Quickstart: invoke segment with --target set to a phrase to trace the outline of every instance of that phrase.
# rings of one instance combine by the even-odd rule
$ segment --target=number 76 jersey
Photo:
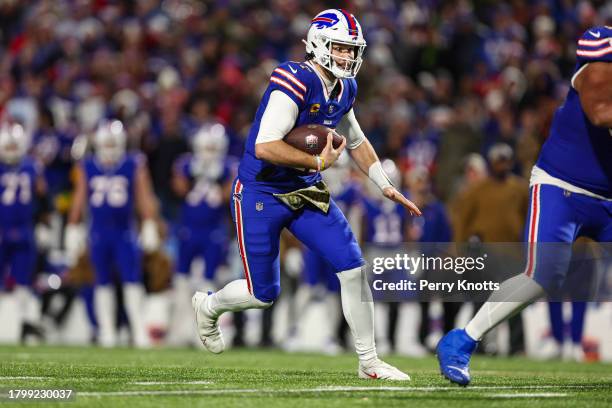
[[[140,154],[128,154],[114,166],[109,168],[103,167],[93,156],[86,158],[82,164],[87,184],[88,201],[92,228],[98,230],[119,229],[123,230],[132,228],[134,209],[134,187],[137,169],[139,165],[144,165],[144,157]]]

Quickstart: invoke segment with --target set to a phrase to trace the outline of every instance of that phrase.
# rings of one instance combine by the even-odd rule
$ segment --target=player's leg
[[[22,318],[22,323],[34,329],[38,334],[43,335],[39,331],[39,327],[41,315],[41,306],[38,299],[32,290],[32,286],[35,272],[37,254],[35,244],[33,239],[14,244],[11,253],[10,268],[11,274],[15,280],[16,284],[14,292]]]
[[[326,284],[326,291],[324,299],[325,313],[328,318],[329,336],[324,347],[324,352],[328,354],[338,354],[342,349],[338,336],[338,328],[342,319],[342,309],[340,295],[340,283],[334,269],[329,263],[325,262],[322,271],[322,279]]]
[[[90,244],[90,254],[91,260],[95,274],[95,285],[94,289],[93,302],[95,317],[98,324],[98,334],[97,336],[98,344],[103,347],[114,347],[117,341],[116,324],[116,309],[117,305],[114,290],[111,279],[112,258],[108,240],[97,233],[91,231]]]
[[[233,186],[232,207],[232,217],[235,223],[239,248],[245,275],[244,279],[234,280],[212,295],[197,291],[192,300],[200,338],[207,349],[215,354],[224,351],[225,345],[218,326],[218,317],[225,312],[232,312],[255,308],[266,308],[272,305],[280,293],[280,275],[279,250],[280,232],[291,215],[291,211],[270,194],[247,190],[237,179]]]
[[[293,248],[291,249],[300,252],[301,260],[301,269],[299,272],[299,276],[296,289],[292,301],[292,310],[289,322],[288,334],[282,346],[285,350],[290,352],[298,350],[301,346],[300,340],[298,334],[298,327],[303,317],[308,310],[314,295],[315,287],[318,282],[318,272],[320,269],[322,259],[308,248],[299,249]],[[285,255],[285,269],[287,269],[287,255]]]
[[[563,189],[549,185],[535,185],[531,190],[530,206],[526,224],[527,262],[525,272],[502,282],[498,291],[494,292],[488,300],[477,312],[464,329],[455,329],[444,336],[437,346],[437,354],[442,374],[452,381],[462,385],[467,385],[471,379],[469,372],[469,362],[471,355],[484,335],[503,321],[517,313],[545,294],[544,288],[553,289],[560,286],[565,275],[571,258],[571,244],[575,239],[580,229],[575,210],[575,203],[565,194]],[[564,243],[568,245],[551,247],[545,243]]]
[[[194,230],[183,227],[178,230],[178,255],[176,271],[173,277],[173,294],[172,317],[168,331],[167,345],[183,345],[191,342],[193,333],[193,320],[184,318],[191,313],[191,305],[190,300],[194,293],[191,277],[191,266],[194,259],[197,242],[194,236]]]
[[[304,208],[299,216],[295,217],[289,226],[292,233],[312,250],[328,261],[335,268],[340,284],[340,289],[343,312],[355,340],[355,347],[360,361],[358,373],[360,378],[408,380],[409,376],[378,359],[375,346],[374,327],[374,312],[373,303],[369,287],[362,272],[364,261],[359,247],[348,222],[336,204],[332,201],[327,215],[316,209]]]
[[[131,231],[124,231],[123,236],[114,241],[114,254],[116,258],[116,264],[121,275],[122,287],[125,309],[129,322],[132,337],[133,345],[139,348],[146,348],[150,346],[150,342],[144,320],[144,315],[145,299],[146,295],[142,275],[142,255],[141,250],[138,245],[136,235]]]
[[[214,285],[215,278],[218,270],[224,263],[227,256],[227,234],[218,228],[207,233],[208,237],[205,241],[202,241],[201,254],[204,261],[204,275],[203,277],[207,285]]]

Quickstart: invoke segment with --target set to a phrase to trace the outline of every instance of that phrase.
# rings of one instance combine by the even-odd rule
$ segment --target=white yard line
[[[495,398],[553,398],[566,397],[569,395],[565,393],[502,393],[498,394],[485,394],[484,397]]]
[[[0,376],[0,380],[35,380],[52,379],[52,377],[29,376]]]
[[[182,384],[189,385],[206,385],[213,384],[213,382],[209,381],[188,381],[180,382],[182,381],[162,382],[153,381],[149,382],[133,382],[129,384],[136,385],[146,385],[144,386],[153,385],[184,385]]]
[[[592,389],[598,387],[589,385],[579,386],[545,385],[543,386],[476,386],[467,388],[463,388],[455,386],[425,387],[402,387],[394,386],[372,387],[346,386],[335,386],[314,388],[294,389],[215,389],[193,390],[143,390],[121,391],[86,392],[77,391],[77,396],[84,397],[140,396],[153,395],[201,395],[254,393],[269,394],[298,393],[318,393],[360,391],[371,392],[390,391],[411,393],[416,392],[457,391],[484,390],[532,390],[555,389]],[[532,397],[534,398],[543,397],[557,397],[568,396],[564,393],[519,393],[513,394],[510,393],[506,394],[487,394],[491,397],[508,398]]]

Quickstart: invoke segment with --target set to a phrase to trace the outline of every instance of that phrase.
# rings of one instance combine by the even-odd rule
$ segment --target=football
[[[342,143],[344,137],[341,136],[333,130],[322,125],[314,124],[310,124],[295,128],[285,136],[284,141],[290,145],[300,150],[313,155],[317,155],[321,153],[325,146],[327,141],[327,134],[331,131],[333,134],[333,139],[332,144],[334,148],[338,148]]]

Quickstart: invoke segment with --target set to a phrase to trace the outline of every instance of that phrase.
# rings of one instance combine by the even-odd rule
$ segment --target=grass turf
[[[23,347],[1,346],[0,351],[0,390],[5,394],[8,389],[76,389],[76,399],[69,402],[45,402],[43,406],[96,407],[231,407],[285,407],[290,406],[319,407],[386,407],[404,406],[441,408],[445,403],[451,408],[491,404],[497,407],[591,407],[612,405],[612,364],[582,364],[555,362],[536,362],[521,358],[503,359],[475,357],[472,365],[473,383],[468,389],[454,386],[440,376],[435,358],[413,359],[392,356],[385,360],[410,373],[412,381],[406,383],[359,380],[356,374],[356,359],[355,355],[326,356],[315,354],[288,354],[277,351],[234,350],[215,356],[200,350],[166,349],[141,350],[76,347]],[[15,406],[42,405],[38,403],[20,402]],[[7,405],[7,401],[0,400],[0,404]]]

